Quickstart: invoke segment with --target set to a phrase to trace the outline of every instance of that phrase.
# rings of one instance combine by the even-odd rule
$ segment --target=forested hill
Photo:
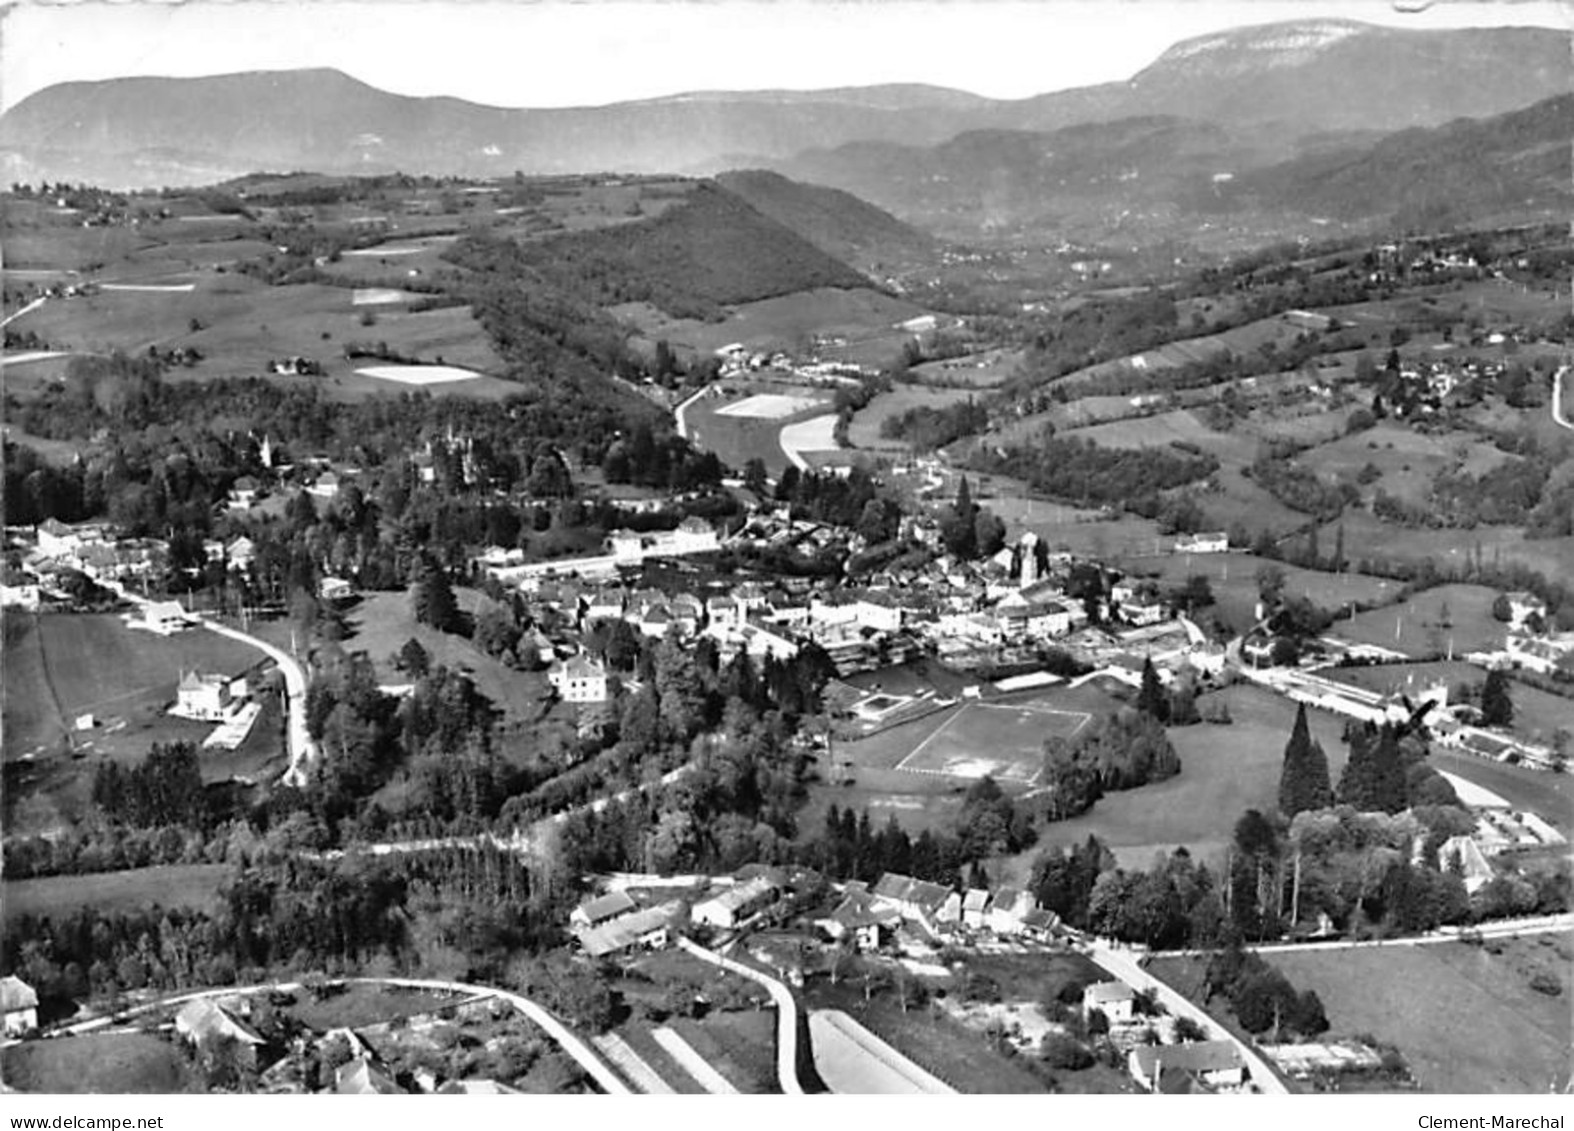
[[[782,223],[831,256],[860,268],[891,267],[926,259],[936,253],[935,239],[858,197],[837,189],[800,183],[766,170],[746,170],[724,173],[715,178],[719,184],[763,214]]]
[[[1407,225],[1450,223],[1526,209],[1568,209],[1574,202],[1574,168],[1571,164],[1570,137],[1574,135],[1574,95],[1565,94],[1517,111],[1485,119],[1462,119],[1434,129],[1413,129],[1389,136],[1368,148],[1309,156],[1243,175],[1219,195],[1222,207],[1255,198],[1270,205],[1343,219],[1393,218]]]
[[[532,270],[570,291],[604,306],[645,301],[676,317],[717,318],[725,305],[754,301],[819,288],[870,288],[871,281],[779,222],[768,217],[716,183],[700,182],[682,203],[650,219],[521,244],[522,259]]]

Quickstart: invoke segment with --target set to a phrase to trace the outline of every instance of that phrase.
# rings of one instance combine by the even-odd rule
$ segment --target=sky
[[[3,0],[5,17],[0,33],[0,108],[54,83],[132,75],[196,75],[305,67],[335,67],[384,90],[413,95],[445,94],[497,106],[544,107],[593,105],[700,90],[806,89],[921,81],[1011,99],[1131,76],[1178,40],[1231,27],[1290,19],[1333,17],[1412,27],[1531,25],[1574,29],[1574,6],[1555,0],[1399,0],[1410,12],[1383,0],[762,0],[420,0],[342,3],[323,0],[92,0],[86,1]]]

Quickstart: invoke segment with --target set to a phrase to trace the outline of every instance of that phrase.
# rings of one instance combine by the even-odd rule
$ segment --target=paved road
[[[1093,943],[1089,957],[1100,966],[1134,989],[1153,991],[1156,999],[1172,1016],[1192,1018],[1211,1038],[1229,1040],[1236,1045],[1248,1069],[1252,1081],[1261,1092],[1286,1096],[1288,1090],[1255,1049],[1238,1039],[1204,1011],[1179,993],[1138,966],[1137,957],[1140,952],[1117,950],[1103,944]]]
[[[495,997],[512,1005],[551,1037],[608,1094],[632,1094],[627,1085],[576,1035],[537,1002],[517,994],[491,987],[450,981],[396,978],[348,978],[340,980],[348,984],[364,984],[468,994],[480,998]],[[297,983],[266,983],[197,991],[163,998],[110,1015],[54,1030],[48,1038],[81,1034],[122,1023],[140,1014],[200,999],[277,990],[296,992],[302,987]]]
[[[42,306],[46,301],[46,297],[41,296],[0,320],[0,328],[10,324],[14,320]]]
[[[1348,949],[1408,947],[1461,941],[1461,937],[1497,938],[1567,932],[1574,929],[1574,912],[1554,915],[1494,921],[1470,927],[1443,927],[1423,935],[1388,939],[1348,940],[1339,939],[1294,943],[1269,943],[1255,944],[1250,948],[1266,955],[1300,951],[1322,951]],[[1186,957],[1212,954],[1210,950],[1187,949],[1174,951],[1152,952],[1152,957]]]
[[[201,624],[213,632],[261,650],[276,663],[284,677],[287,696],[289,765],[282,778],[285,784],[304,788],[307,780],[306,769],[319,756],[316,745],[308,733],[306,717],[306,677],[303,669],[288,653],[263,640],[203,617]]]
[[[770,994],[778,1012],[777,1063],[779,1086],[785,1095],[804,1095],[797,1074],[798,1015],[796,1003],[787,987],[777,980],[759,971],[724,957],[680,935],[677,941],[680,947],[701,960],[746,977],[765,987]]]

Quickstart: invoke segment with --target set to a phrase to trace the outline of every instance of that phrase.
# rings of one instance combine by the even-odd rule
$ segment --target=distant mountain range
[[[1317,19],[1244,28],[1180,42],[1131,79],[1010,102],[919,84],[809,91],[701,92],[583,109],[502,109],[450,98],[394,96],[331,69],[252,73],[203,78],[134,78],[57,85],[31,95],[0,118],[0,152],[7,180],[85,180],[128,187],[211,182],[257,170],[491,175],[597,171],[713,173],[726,169],[763,168],[856,194],[907,220],[955,235],[1006,224],[1116,229],[1134,212],[1155,215],[1268,207],[1344,214],[1416,203],[1382,186],[1384,168],[1458,166],[1419,152],[1433,145],[1513,158],[1488,136],[1460,124],[1443,135],[1392,134],[1510,113],[1574,92],[1567,32],[1536,28],[1423,31]],[[813,209],[822,249],[868,266],[897,253],[898,235],[883,249],[850,247],[835,227],[847,199],[825,196]],[[1527,198],[1545,199],[1559,167],[1550,150],[1502,165],[1486,196],[1519,196],[1521,175],[1539,183]],[[738,182],[754,206],[771,216],[771,182],[753,173]],[[1540,137],[1568,107],[1560,100],[1515,129]],[[1480,182],[1470,181],[1467,201],[1484,204]]]

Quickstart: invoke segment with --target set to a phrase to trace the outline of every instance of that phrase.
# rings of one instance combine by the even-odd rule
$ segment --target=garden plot
[[[424,386],[476,379],[483,375],[473,371],[445,365],[390,365],[361,368],[355,371],[361,375],[413,386]]]

